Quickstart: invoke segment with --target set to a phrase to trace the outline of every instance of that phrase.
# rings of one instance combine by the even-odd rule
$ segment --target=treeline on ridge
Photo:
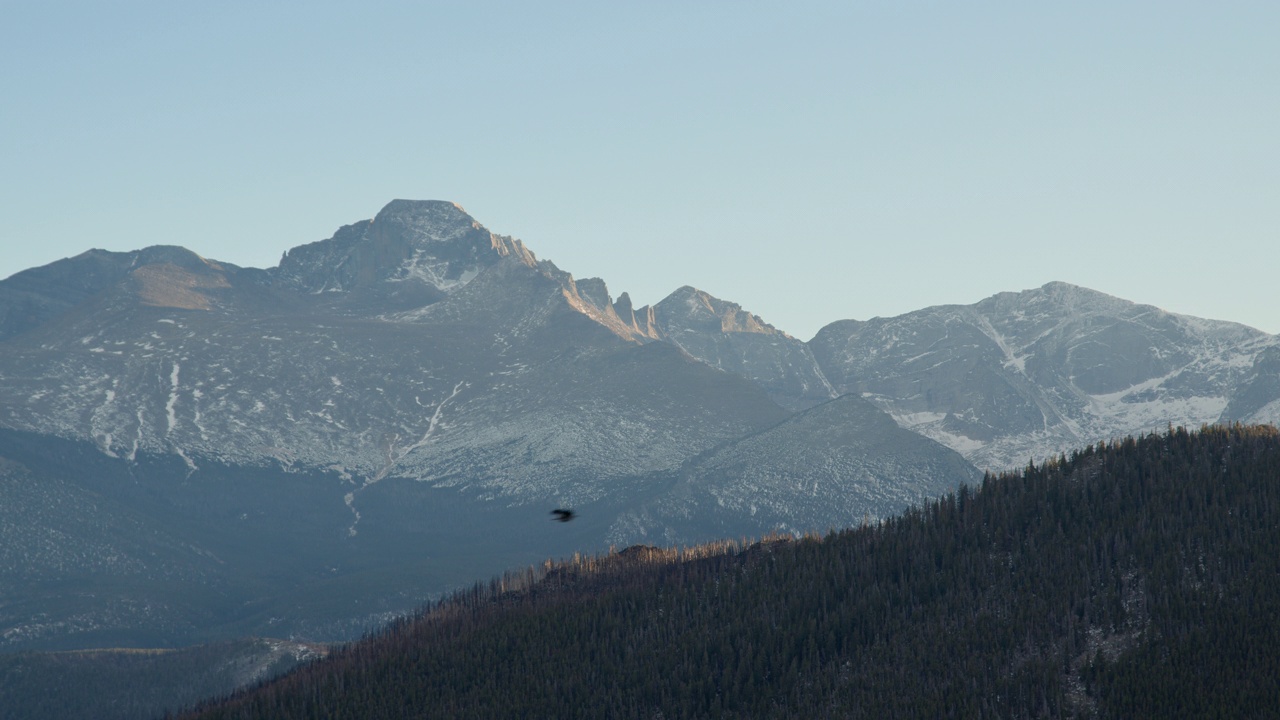
[[[1099,445],[1014,473],[1001,474],[878,524],[792,541],[781,536],[752,544],[728,542],[680,551],[641,547],[509,576],[461,593],[290,674],[192,712],[190,718],[432,718],[547,717],[567,718],[1076,717],[1263,717],[1280,708],[1280,435],[1273,426],[1184,429]]]

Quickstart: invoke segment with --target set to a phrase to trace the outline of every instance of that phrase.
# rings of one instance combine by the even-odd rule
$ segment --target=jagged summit
[[[297,247],[287,252],[274,272],[282,282],[309,292],[347,292],[390,282],[410,282],[428,287],[438,296],[465,285],[482,269],[510,256],[529,266],[536,265],[537,259],[519,240],[491,233],[454,202],[400,200],[389,202],[373,219],[342,227],[332,238]]]
[[[653,306],[631,311],[628,297],[619,316],[636,318],[637,325],[651,337],[660,338],[677,346],[690,355],[716,368],[749,378],[767,390],[774,401],[792,410],[803,409],[831,399],[836,395],[804,343],[767,323],[760,317],[745,310],[738,304],[722,300],[686,284]]]
[[[655,310],[661,324],[669,328],[672,333],[686,331],[697,331],[771,333],[780,332],[757,315],[747,312],[738,304],[718,299],[694,287],[685,285],[675,291],[656,305]]]
[[[391,237],[415,246],[420,250],[462,242],[473,233],[478,232],[486,236],[490,247],[501,256],[514,254],[530,265],[536,264],[536,259],[519,240],[490,233],[458,204],[450,201],[396,199],[387,204],[371,221],[373,227],[377,229],[376,237]]]

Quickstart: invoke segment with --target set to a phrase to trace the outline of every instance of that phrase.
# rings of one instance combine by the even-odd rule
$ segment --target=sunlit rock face
[[[239,268],[175,246],[125,253],[93,251],[0,281],[0,480],[10,501],[0,511],[1,648],[175,643],[247,634],[346,637],[438,593],[521,564],[658,536],[690,542],[780,529],[822,529],[850,518],[885,514],[973,477],[973,469],[945,447],[901,430],[875,406],[853,397],[818,413],[834,397],[808,347],[735,305],[685,287],[654,307],[634,308],[625,292],[614,300],[603,279],[576,279],[508,237],[493,234],[451,202],[393,201],[372,219],[343,227],[328,239],[291,249],[274,269]],[[547,511],[573,506],[575,522],[550,524]],[[753,462],[732,468],[721,461],[732,446]],[[669,513],[691,486],[699,499]],[[792,487],[802,499],[785,509]]]
[[[803,410],[836,397],[837,393],[827,381],[808,347],[803,342],[776,328],[737,304],[719,299],[689,285],[677,290],[651,308],[645,307],[634,313],[645,319],[637,324],[641,331],[675,345],[699,360],[724,371],[750,379],[768,392],[775,402],[793,411]]]
[[[1184,424],[1194,427],[1220,421],[1275,422],[1280,391],[1276,365],[1277,337],[1241,325],[1181,316],[1061,282],[1018,293],[1001,293],[973,305],[932,307],[897,317],[841,321],[825,326],[809,344],[827,378],[839,392],[857,393],[889,412],[899,423],[962,452],[979,467],[1008,468],[1097,441]]]

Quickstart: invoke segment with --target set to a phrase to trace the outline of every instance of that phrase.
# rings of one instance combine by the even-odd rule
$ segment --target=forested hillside
[[[578,559],[474,588],[276,681],[192,714],[191,718],[614,717],[814,718],[819,717],[1273,717],[1280,704],[1280,436],[1275,428],[1234,426],[1168,433],[1095,446],[1023,471],[993,477],[883,523],[796,541],[779,538],[674,551],[635,547],[600,558]]]

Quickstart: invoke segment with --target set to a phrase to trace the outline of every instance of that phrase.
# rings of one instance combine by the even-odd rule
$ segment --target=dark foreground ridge
[[[133,720],[156,717],[168,710],[173,711],[280,674],[328,651],[324,646],[279,639],[247,638],[184,648],[118,648],[53,652],[0,653],[0,718],[7,720],[90,720]]]
[[[641,547],[511,575],[462,593],[277,680],[190,714],[189,718],[616,717],[816,718],[821,717],[1259,717],[1280,707],[1280,435],[1274,427],[1233,426],[1171,432],[1096,446],[1022,471],[993,477],[888,521],[818,537],[709,545],[681,551]]]

